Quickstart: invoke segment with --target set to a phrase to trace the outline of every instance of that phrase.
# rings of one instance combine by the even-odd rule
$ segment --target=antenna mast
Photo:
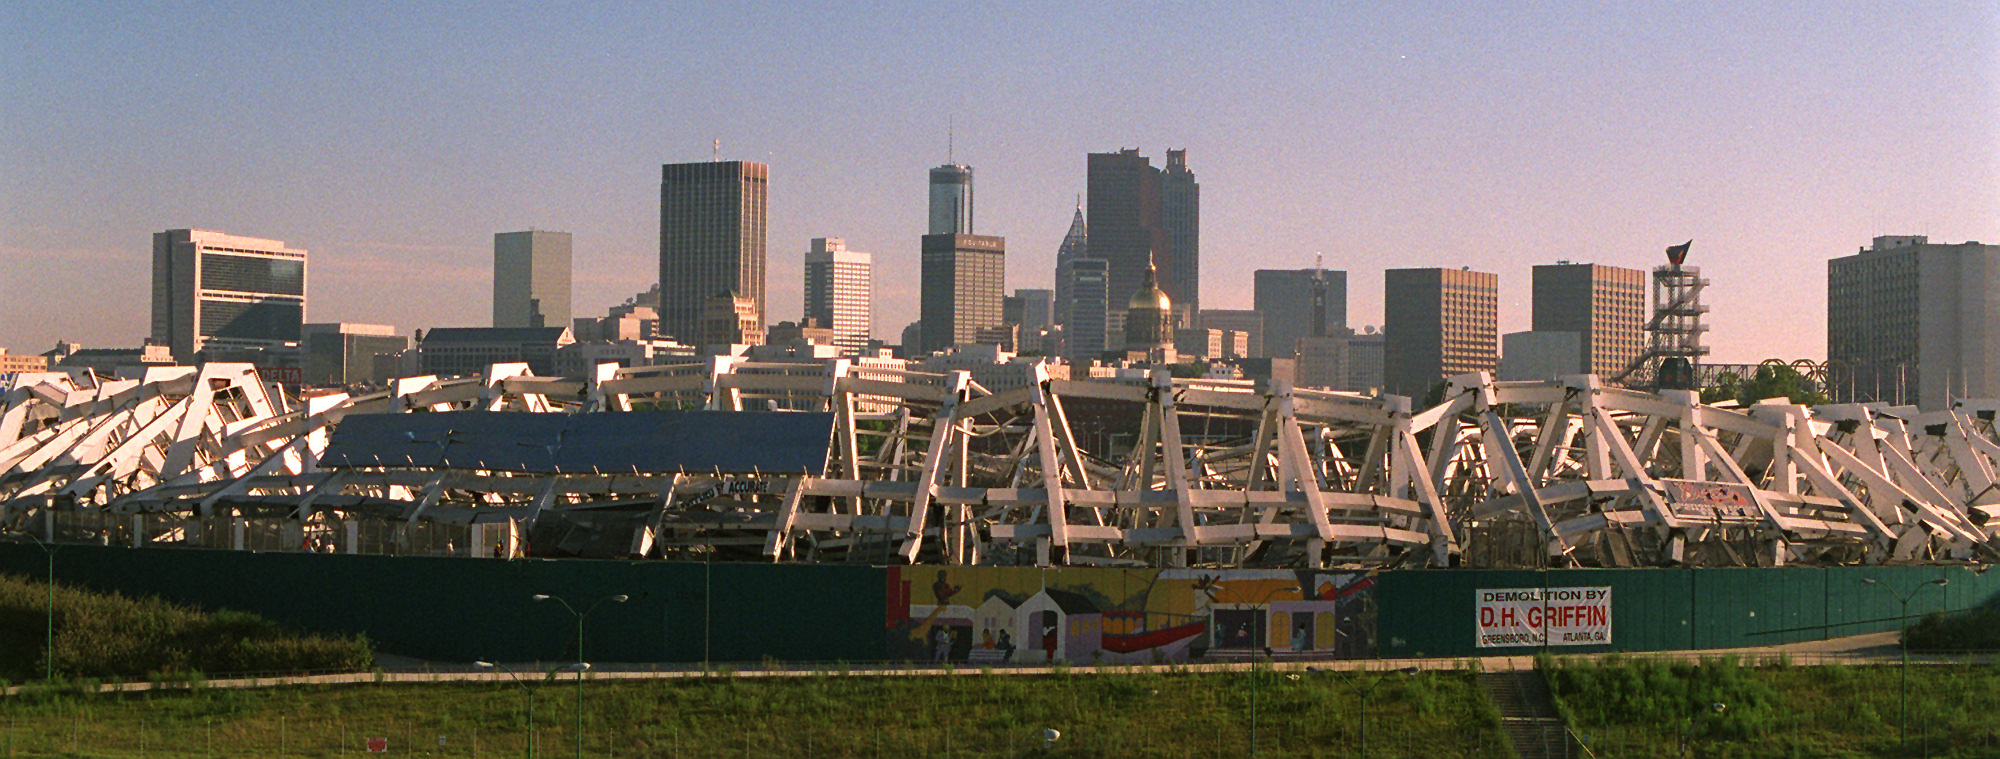
[[[719,138],[713,139],[713,145],[712,162],[719,162],[719,156],[720,142]]]

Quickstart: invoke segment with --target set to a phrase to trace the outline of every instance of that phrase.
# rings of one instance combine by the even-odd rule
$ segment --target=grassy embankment
[[[364,670],[373,666],[373,652],[364,639],[294,634],[260,617],[234,612],[208,613],[154,599],[131,599],[115,594],[93,593],[58,584],[54,597],[55,675],[58,680],[140,680],[185,678],[201,673],[344,671]],[[0,574],[0,677],[13,683],[44,678],[49,589],[41,579]]]
[[[1574,731],[1590,736],[1589,745],[1597,758],[1685,756],[1685,749],[1700,757],[2000,757],[2000,666],[1985,664],[1917,664],[1909,669],[1909,742],[1904,746],[1899,739],[1900,669],[1893,665],[1742,668],[1729,659],[1705,661],[1700,665],[1614,657],[1597,662],[1566,662],[1544,669]]]
[[[1033,677],[992,674],[883,678],[828,673],[792,678],[713,678],[679,681],[586,682],[584,731],[588,756],[634,757],[987,757],[1032,756],[1234,757],[1248,754],[1251,688],[1248,673],[1072,673]],[[504,683],[361,685],[233,691],[202,687],[148,694],[41,694],[8,702],[0,722],[16,755],[155,756],[361,756],[367,736],[387,736],[392,753],[458,757],[526,755],[523,689]],[[1370,697],[1371,756],[1499,757],[1508,755],[1494,717],[1468,674],[1391,675]],[[1358,697],[1332,675],[1265,673],[1258,695],[1259,756],[1356,756]],[[535,691],[538,754],[565,756],[574,748],[575,690],[567,679],[539,684]],[[1046,727],[1062,732],[1048,752],[1036,737]]]

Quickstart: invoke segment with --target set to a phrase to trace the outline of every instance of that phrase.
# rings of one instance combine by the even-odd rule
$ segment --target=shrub
[[[182,678],[195,673],[341,671],[363,670],[373,664],[374,652],[365,638],[298,634],[262,618],[239,612],[208,612],[156,599],[130,599],[118,594],[100,594],[58,585],[55,600],[55,669],[58,677],[148,679]],[[47,591],[43,581],[0,575],[0,653],[18,654],[1,658],[0,673],[17,679],[43,676]]]

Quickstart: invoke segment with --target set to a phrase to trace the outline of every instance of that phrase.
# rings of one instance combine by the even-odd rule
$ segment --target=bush
[[[1930,613],[1904,631],[1902,641],[1909,650],[1935,652],[1986,651],[2000,650],[2000,606],[1988,605],[1958,614]]]
[[[366,639],[297,634],[261,617],[237,612],[206,612],[156,599],[132,599],[116,594],[97,594],[58,584],[55,600],[55,671],[58,678],[104,678],[155,679],[185,677],[198,673],[340,671],[362,670],[372,665],[374,654]],[[48,591],[42,580],[0,575],[0,663],[0,676],[25,679],[43,676]]]

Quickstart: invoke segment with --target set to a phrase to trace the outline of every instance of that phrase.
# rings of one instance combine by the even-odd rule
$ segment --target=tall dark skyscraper
[[[1174,304],[1178,324],[1192,326],[1199,311],[1200,254],[1199,235],[1200,188],[1193,173],[1186,166],[1186,150],[1169,149],[1161,183],[1161,222],[1171,246],[1157,262],[1163,280],[1180,283],[1179,291],[1167,291]]]
[[[1089,154],[1087,161],[1088,222],[1087,255],[1109,262],[1111,300],[1106,326],[1122,334],[1125,299],[1139,290],[1155,260],[1169,263],[1159,270],[1158,286],[1174,303],[1177,310],[1198,308],[1198,252],[1198,186],[1185,165],[1185,151],[1177,151],[1171,180],[1163,180],[1162,173],[1134,148],[1117,152]],[[1166,210],[1169,195],[1178,217],[1169,225]],[[1179,248],[1182,244],[1191,249],[1184,253]]]
[[[660,330],[687,344],[699,344],[703,338],[703,305],[720,293],[732,293],[752,300],[757,310],[757,325],[761,330],[769,313],[765,295],[768,166],[749,162],[707,162],[664,165],[661,189],[660,284]]]

